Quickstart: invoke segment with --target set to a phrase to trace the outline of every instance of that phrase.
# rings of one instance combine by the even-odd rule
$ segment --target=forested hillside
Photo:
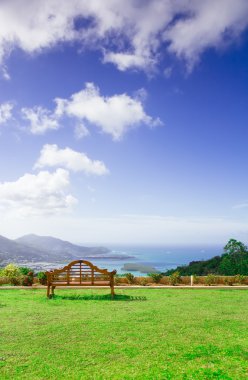
[[[216,256],[208,260],[200,261],[193,261],[189,263],[189,265],[184,266],[180,266],[175,269],[169,270],[163,274],[169,275],[176,271],[177,271],[182,275],[206,275],[210,273],[222,275],[248,275],[248,247],[241,242],[234,239],[230,239],[223,249],[223,254],[219,256]]]

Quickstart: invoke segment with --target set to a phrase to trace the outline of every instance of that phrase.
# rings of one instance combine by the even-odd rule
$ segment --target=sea
[[[119,276],[128,272],[132,273],[136,276],[146,276],[147,274],[155,271],[160,272],[164,272],[182,265],[187,265],[190,261],[206,260],[215,256],[223,254],[223,246],[160,246],[127,246],[121,245],[115,246],[105,245],[109,250],[109,254],[118,256],[119,255],[123,255],[123,257],[114,259],[100,258],[89,259],[92,263],[100,268],[108,269],[109,271],[116,270]],[[61,267],[68,264],[68,262],[59,264],[46,262],[47,263],[32,263],[31,267],[40,270],[48,270]],[[128,258],[124,256],[129,256]]]
[[[127,272],[130,272],[137,276],[145,276],[148,274],[139,270],[126,270],[123,264],[138,264],[137,267],[141,266],[153,267],[156,271],[163,272],[178,267],[176,266],[187,265],[190,261],[206,260],[215,256],[223,254],[223,246],[187,246],[189,247],[181,246],[114,246],[108,247],[111,251],[111,254],[119,254],[131,256],[133,258],[112,260],[106,259],[94,259],[94,264],[101,268],[105,268],[109,270],[117,270],[117,274],[123,274]],[[133,267],[131,265],[127,267]]]

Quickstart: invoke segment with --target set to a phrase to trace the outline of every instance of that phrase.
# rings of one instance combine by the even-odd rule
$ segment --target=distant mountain
[[[49,236],[40,236],[33,234],[29,234],[14,240],[18,243],[20,243],[33,249],[39,249],[53,257],[53,259],[72,259],[86,257],[100,257],[109,253],[109,249],[102,247],[87,247],[76,245],[66,241],[56,238]]]
[[[15,241],[4,237],[0,235],[0,265],[2,262],[17,261],[19,262],[27,260],[33,261],[32,260],[38,261],[47,260],[48,256],[48,254],[43,252],[37,248],[31,248]]]
[[[108,248],[102,247],[87,247],[73,244],[67,241],[48,236],[41,236],[30,234],[31,235],[26,235],[15,240],[8,239],[0,235],[0,266],[3,266],[10,262],[24,265],[38,262],[59,263],[69,262],[78,259],[92,259],[96,258],[107,259],[124,259],[131,258],[131,256],[111,253]]]

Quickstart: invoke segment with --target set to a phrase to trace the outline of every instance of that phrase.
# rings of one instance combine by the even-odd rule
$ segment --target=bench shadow
[[[145,297],[124,295],[122,295],[116,294],[113,299],[110,294],[106,294],[108,295],[54,295],[54,299],[70,300],[85,301],[95,300],[100,301],[145,301],[148,299]]]

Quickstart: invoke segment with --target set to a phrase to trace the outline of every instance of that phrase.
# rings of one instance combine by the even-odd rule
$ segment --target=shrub
[[[146,277],[142,277],[140,280],[140,285],[143,286],[147,286],[148,282],[149,284],[149,279]]]
[[[0,275],[0,286],[5,285],[9,283],[9,281],[8,277],[7,277]]]
[[[169,276],[163,276],[160,282],[161,284],[165,285],[169,285],[170,284],[169,279],[170,281]]]
[[[235,282],[235,283],[239,284],[243,284],[245,282],[246,278],[244,275],[236,275],[234,280]]]
[[[169,281],[170,285],[173,285],[174,286],[180,283],[181,281],[180,273],[177,271],[176,271],[169,276]]]
[[[34,273],[31,271],[27,273],[27,275],[22,276],[22,279],[21,284],[24,286],[31,286],[33,285]]]
[[[21,275],[19,267],[14,264],[8,264],[3,270],[2,272],[3,276],[10,277],[16,277]]]
[[[195,275],[193,275],[193,284],[199,284],[199,277]]]
[[[19,285],[21,282],[21,273],[19,267],[14,264],[8,264],[3,270],[2,272],[3,276],[7,278],[9,283],[13,285]]]
[[[180,279],[181,279],[180,282],[181,284],[186,285],[190,285],[191,283],[191,277],[189,276],[181,276]]]
[[[224,284],[230,286],[232,286],[234,283],[235,282],[234,277],[228,277],[230,276],[224,278]]]
[[[216,276],[212,274],[208,274],[205,279],[205,284],[209,286],[212,285],[216,284],[216,280],[217,280]]]
[[[114,283],[115,285],[119,285],[121,283],[121,279],[119,275],[117,273],[114,278]]]
[[[149,276],[151,277],[153,282],[155,283],[159,283],[161,280],[163,276],[161,273],[150,273]]]
[[[40,284],[45,285],[46,285],[47,281],[47,277],[46,273],[41,271],[42,272],[38,272],[37,277]]]
[[[33,272],[34,271],[30,268],[26,267],[19,267],[19,270],[22,275],[28,275],[29,272]]]
[[[125,276],[127,280],[128,283],[130,284],[134,284],[135,282],[135,278],[133,274],[131,273],[126,273]]]

